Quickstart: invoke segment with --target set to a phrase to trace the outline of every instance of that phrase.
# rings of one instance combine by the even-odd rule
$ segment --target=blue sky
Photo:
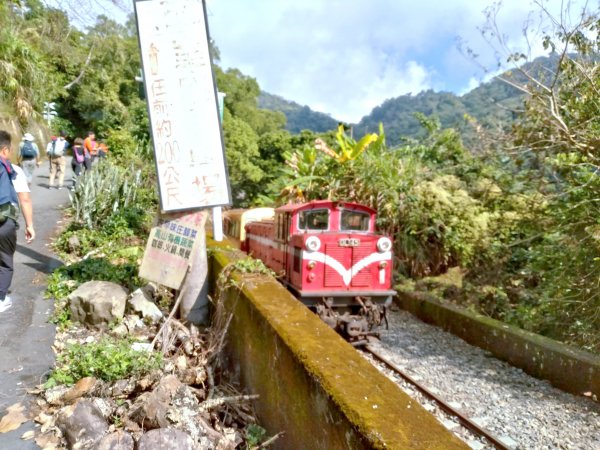
[[[221,52],[221,66],[234,67],[257,79],[262,89],[349,122],[356,122],[386,99],[430,89],[463,93],[476,86],[487,75],[480,67],[461,54],[456,43],[461,40],[476,50],[485,66],[495,68],[494,50],[483,39],[479,30],[486,24],[484,9],[493,3],[479,0],[265,0],[207,0],[210,32]],[[497,21],[511,48],[526,51],[527,46],[521,30],[527,19],[538,26],[538,15],[529,13],[541,9],[529,0],[504,0],[498,10]],[[561,0],[540,2],[557,15],[561,8]],[[532,50],[533,57],[543,52],[538,41]],[[584,1],[575,1],[574,11],[580,11]],[[598,0],[587,3],[598,10]]]
[[[558,19],[568,0],[505,0],[498,2],[482,0],[206,0],[210,33],[221,53],[220,65],[224,68],[234,67],[257,80],[262,89],[348,122],[356,122],[387,99],[428,89],[463,94],[496,72],[498,55],[503,62],[506,51],[500,46],[491,47],[482,36],[480,30],[486,23],[485,8],[496,5],[496,21],[509,49],[521,51],[534,57],[542,54],[540,34],[550,26],[549,22],[539,23],[540,4]],[[600,11],[600,0],[572,0],[571,17],[565,20],[572,23],[585,4],[590,11]],[[102,8],[117,2],[130,9],[133,1],[117,0],[79,0],[92,6],[100,13]],[[457,49],[460,40],[480,55],[479,63],[492,71],[486,72]],[[522,31],[526,23],[530,23],[529,30],[537,30],[537,36],[530,36],[529,47]],[[65,4],[75,0],[46,0]]]

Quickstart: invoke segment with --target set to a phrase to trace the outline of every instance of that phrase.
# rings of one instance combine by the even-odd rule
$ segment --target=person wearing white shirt
[[[67,133],[61,131],[60,136],[48,143],[47,152],[50,164],[49,185],[49,189],[54,188],[54,183],[56,176],[58,179],[58,189],[62,189],[64,184],[66,162],[65,158],[65,154],[69,144],[65,138]]]
[[[30,190],[25,173],[22,168],[16,165],[12,165],[17,175],[13,181],[13,187],[14,187],[18,197],[21,211],[23,215],[28,233],[26,233],[26,238],[28,244],[35,239],[35,231],[33,225],[33,210]]]
[[[17,243],[18,214],[19,208],[17,204],[19,202],[26,223],[25,236],[29,244],[35,237],[35,232],[33,226],[33,210],[25,173],[20,169],[18,173],[9,161],[12,152],[11,135],[4,130],[0,130],[0,209],[2,213],[2,220],[0,226],[0,312],[5,311],[12,306],[11,298],[7,295],[12,281],[14,269],[14,254]],[[17,182],[18,193],[14,183],[18,178],[22,178]]]

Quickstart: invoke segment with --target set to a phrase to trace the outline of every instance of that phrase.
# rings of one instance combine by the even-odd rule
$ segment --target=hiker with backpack
[[[69,145],[66,139],[66,133],[61,131],[60,136],[50,142],[47,147],[47,152],[50,164],[49,189],[53,189],[55,179],[58,175],[58,189],[62,189],[64,182],[66,162],[64,156]]]
[[[31,185],[35,168],[40,166],[39,157],[39,150],[31,133],[25,133],[22,141],[20,144],[20,148],[18,156],[18,161],[24,171],[26,180],[28,185]]]

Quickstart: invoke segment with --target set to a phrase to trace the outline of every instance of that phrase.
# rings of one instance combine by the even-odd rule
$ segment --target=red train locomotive
[[[392,243],[390,239],[375,232],[376,213],[373,209],[356,203],[325,201],[320,200],[302,204],[289,204],[276,209],[274,220],[247,223],[246,228],[246,240],[242,244],[242,248],[254,257],[260,259],[269,267],[281,275],[281,281],[305,304],[312,309],[327,323],[354,341],[359,341],[372,334],[385,318],[386,309],[395,293],[391,288],[392,278]]]

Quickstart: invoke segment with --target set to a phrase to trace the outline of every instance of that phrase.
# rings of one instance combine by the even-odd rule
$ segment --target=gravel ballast
[[[424,323],[404,311],[390,311],[389,316],[390,329],[381,331],[381,342],[373,345],[414,378],[479,424],[501,439],[508,447],[516,449],[600,449],[600,404],[589,398],[572,395],[552,387],[548,382],[531,377],[520,370],[492,357],[490,353],[468,344],[459,338],[438,328]],[[482,440],[477,439],[456,424],[456,420],[449,417],[425,399],[424,406],[438,416],[439,420],[475,449],[492,448]],[[409,387],[404,389],[418,399],[422,397]],[[395,380],[390,371],[381,369]]]

